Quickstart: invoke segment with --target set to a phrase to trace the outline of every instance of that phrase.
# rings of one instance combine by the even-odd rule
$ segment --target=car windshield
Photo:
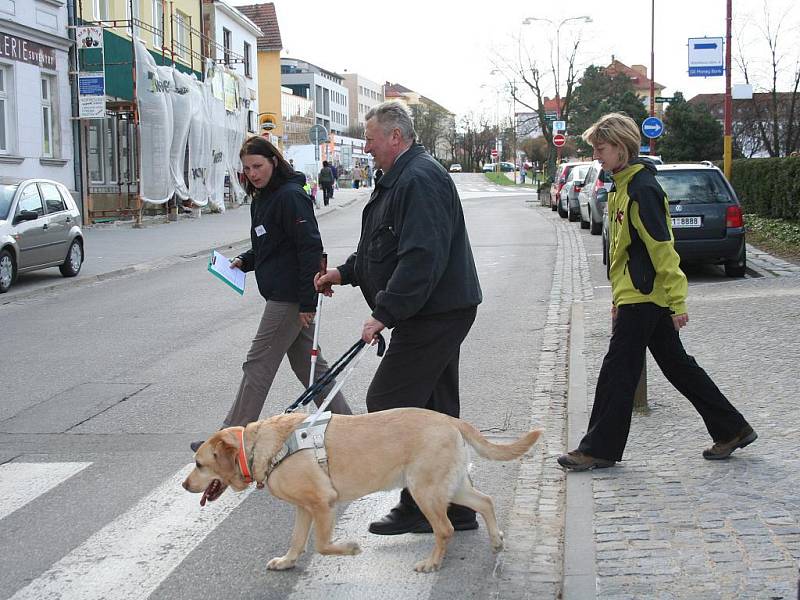
[[[0,184],[0,219],[4,220],[7,219],[11,204],[18,186],[16,185]]]
[[[656,178],[666,193],[670,201],[687,204],[729,203],[733,201],[729,190],[725,184],[723,178],[716,170],[662,170],[657,173]]]

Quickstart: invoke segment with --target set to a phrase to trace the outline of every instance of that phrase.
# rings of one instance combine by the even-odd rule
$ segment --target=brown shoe
[[[582,471],[597,468],[607,468],[615,465],[615,461],[600,458],[596,458],[577,450],[573,450],[558,457],[557,461],[563,467],[569,470],[578,471]]]
[[[726,442],[717,442],[710,448],[703,451],[703,457],[708,460],[719,460],[727,458],[731,455],[733,451],[739,448],[743,448],[756,440],[758,436],[751,426],[747,425],[743,430],[732,439]]]

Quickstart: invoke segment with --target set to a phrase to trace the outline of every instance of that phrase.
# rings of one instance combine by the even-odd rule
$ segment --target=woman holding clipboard
[[[312,324],[316,313],[317,299],[313,279],[319,269],[323,246],[311,201],[304,190],[305,176],[292,168],[275,146],[262,137],[254,136],[244,142],[240,154],[246,180],[246,189],[251,198],[251,249],[231,260],[231,267],[254,273],[259,290],[266,303],[260,323],[243,366],[243,377],[236,397],[224,421],[224,427],[241,426],[258,419],[275,376],[284,356],[288,357],[292,369],[304,387],[308,383],[311,369],[310,358],[313,342]],[[328,407],[333,413],[353,414],[340,391]],[[327,372],[328,365],[320,351],[317,361],[316,380]],[[196,451],[202,442],[192,442],[192,450]]]

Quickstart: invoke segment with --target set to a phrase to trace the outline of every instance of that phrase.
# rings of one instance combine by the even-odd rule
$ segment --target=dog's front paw
[[[291,569],[296,565],[296,560],[290,559],[285,556],[281,557],[277,557],[270,560],[267,564],[267,570],[286,570]]]
[[[498,535],[491,540],[492,548],[493,552],[501,552],[504,548],[504,536],[502,531],[498,531]]]
[[[434,572],[439,570],[441,566],[441,562],[436,562],[429,558],[425,560],[418,562],[414,567],[414,571],[424,573]]]

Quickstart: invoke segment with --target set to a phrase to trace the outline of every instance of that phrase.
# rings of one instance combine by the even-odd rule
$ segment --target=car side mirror
[[[14,220],[14,224],[21,222],[28,221],[32,221],[38,219],[39,217],[38,213],[34,211],[22,210],[16,216]]]
[[[608,199],[608,191],[604,188],[600,188],[597,192],[596,199],[598,203],[607,203]]]

